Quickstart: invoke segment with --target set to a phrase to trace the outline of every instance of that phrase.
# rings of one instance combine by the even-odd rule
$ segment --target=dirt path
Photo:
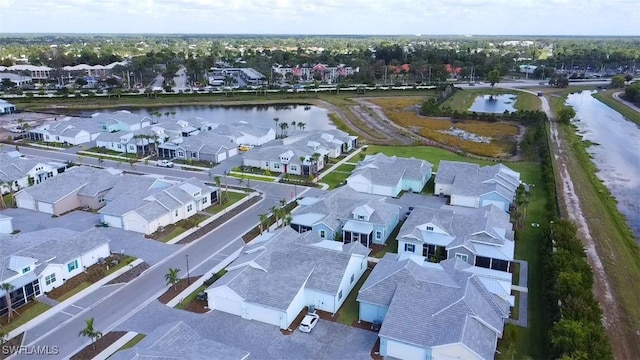
[[[566,150],[566,146],[559,134],[558,126],[555,121],[546,98],[541,98],[544,110],[552,121],[550,123],[551,149],[556,162],[560,184],[559,192],[562,201],[563,215],[576,223],[579,237],[583,240],[588,261],[594,272],[594,289],[595,296],[603,311],[603,322],[612,347],[615,359],[632,359],[634,352],[630,347],[632,345],[625,342],[624,326],[616,326],[622,322],[622,312],[614,294],[610,281],[604,268],[602,260],[597,250],[596,245],[589,228],[589,224],[582,210],[582,205],[572,180],[568,165],[571,161],[569,154]]]

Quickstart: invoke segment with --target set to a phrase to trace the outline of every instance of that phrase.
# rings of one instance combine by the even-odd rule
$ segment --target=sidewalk
[[[355,150],[350,154],[348,155],[326,170],[319,175],[318,175],[316,180],[318,181],[336,169],[340,166],[347,162],[362,151],[362,150],[367,148],[367,145],[364,145],[359,148]]]
[[[123,336],[105,349],[93,358],[92,360],[105,360],[115,353],[123,346],[128,342],[138,335],[138,333],[129,331]]]
[[[225,214],[229,211],[234,209],[252,198],[260,195],[260,193],[254,191],[244,198],[228,207],[216,214],[211,216],[207,219],[203,221],[196,226],[180,234],[174,238],[166,242],[166,244],[175,244],[186,237],[190,235],[202,227],[203,227],[214,221]]]
[[[17,328],[10,332],[7,337],[9,339],[29,330],[40,324],[71,306],[78,301],[117,277],[134,267],[145,261],[141,259],[136,259],[136,260],[93,284],[62,302],[46,311],[40,315]]]

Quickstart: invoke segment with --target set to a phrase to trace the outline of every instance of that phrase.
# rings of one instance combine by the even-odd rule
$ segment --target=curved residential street
[[[625,93],[622,91],[619,92],[616,92],[612,94],[612,97],[619,102],[623,104],[637,112],[640,112],[640,107],[639,107],[633,103],[632,103],[621,98],[621,94]]]

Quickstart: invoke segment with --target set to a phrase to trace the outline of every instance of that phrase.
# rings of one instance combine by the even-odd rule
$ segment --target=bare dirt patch
[[[0,351],[0,360],[3,360],[7,358],[12,354],[18,349],[17,347],[21,346],[24,333],[20,333],[20,334],[7,341],[2,345],[3,349],[7,349],[10,351]]]
[[[137,277],[141,274],[146,270],[150,268],[149,264],[145,262],[139,264],[112,280],[106,284],[109,285],[129,282],[130,281]]]

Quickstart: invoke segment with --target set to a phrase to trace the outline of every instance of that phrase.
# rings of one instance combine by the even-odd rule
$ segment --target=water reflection
[[[493,113],[502,113],[506,110],[510,112],[515,112],[516,110],[514,106],[517,98],[515,94],[504,94],[500,95],[483,95],[477,97],[472,105],[468,110],[472,112]]]

